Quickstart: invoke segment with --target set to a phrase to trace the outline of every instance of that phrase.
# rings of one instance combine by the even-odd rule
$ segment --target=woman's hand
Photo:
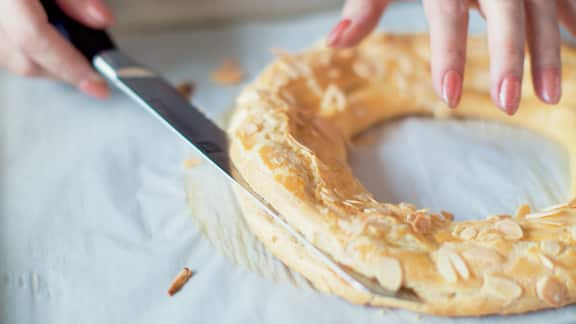
[[[94,97],[101,98],[108,96],[109,92],[105,82],[91,67],[90,63],[65,39],[58,32],[49,22],[41,4],[38,0],[0,0],[0,63],[0,67],[17,74],[25,76],[41,76],[50,77],[61,80],[75,86],[83,92]],[[95,28],[104,28],[110,26],[114,21],[112,13],[100,0],[56,0],[57,4],[71,17],[88,26]]]
[[[525,45],[527,41],[531,57],[533,82],[536,93],[543,102],[550,104],[558,103],[561,96],[561,70],[559,26],[562,22],[567,29],[576,35],[576,0],[423,0],[425,10],[429,24],[432,78],[436,92],[451,107],[456,107],[460,99],[465,62],[469,7],[477,7],[487,22],[487,30],[491,64],[491,92],[493,100],[499,108],[512,116],[517,110],[520,101]],[[340,48],[353,46],[373,30],[390,0],[347,0],[343,10],[342,19],[332,32],[328,38],[329,45]]]

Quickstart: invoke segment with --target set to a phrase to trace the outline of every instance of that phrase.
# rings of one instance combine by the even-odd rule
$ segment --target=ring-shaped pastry
[[[533,95],[528,77],[524,82],[522,102],[518,114],[511,118],[493,107],[487,87],[489,83],[488,51],[482,38],[473,38],[468,41],[467,67],[462,100],[458,108],[452,112],[438,99],[432,88],[429,73],[428,37],[421,35],[401,35],[379,34],[372,36],[355,49],[337,50],[320,47],[295,55],[279,52],[278,57],[240,96],[230,124],[231,156],[238,169],[253,188],[277,209],[290,224],[314,244],[341,264],[374,279],[383,287],[394,290],[405,289],[417,294],[423,303],[376,297],[358,291],[344,283],[298,244],[262,212],[240,197],[243,213],[252,231],[284,263],[302,274],[320,290],[338,295],[353,303],[404,308],[420,312],[453,316],[518,313],[576,303],[576,203],[570,202],[533,213],[528,206],[520,206],[515,215],[493,215],[483,220],[455,222],[446,211],[438,214],[403,203],[398,205],[376,201],[354,176],[347,162],[346,145],[354,135],[376,123],[402,116],[418,114],[446,117],[452,116],[500,121],[529,128],[568,147],[571,160],[571,178],[576,176],[576,50],[563,47],[563,99],[559,105],[548,108]],[[530,74],[526,63],[525,76]],[[572,183],[572,198],[576,191]]]

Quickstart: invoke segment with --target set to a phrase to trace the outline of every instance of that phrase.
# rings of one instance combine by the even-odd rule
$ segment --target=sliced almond
[[[380,207],[367,207],[369,208],[365,208],[361,211],[364,213],[385,213],[389,212],[389,209]]]
[[[561,253],[563,247],[561,243],[557,241],[553,240],[546,240],[540,242],[540,248],[545,255],[555,256]]]
[[[454,219],[454,215],[452,213],[445,211],[441,211],[440,213],[444,218],[445,220],[449,221],[453,221]]]
[[[403,279],[403,273],[402,268],[400,263],[397,259],[390,257],[383,257],[381,261],[381,266],[380,268],[382,272],[376,277],[380,285],[383,287],[393,291],[397,291],[401,287]]]
[[[506,239],[511,240],[517,240],[523,238],[523,231],[520,225],[516,222],[512,220],[508,219],[504,219],[499,221],[494,224],[494,228],[503,234]]]
[[[566,224],[564,221],[551,219],[541,218],[540,219],[536,219],[532,221],[539,224],[554,226],[562,227],[566,225]]]
[[[467,265],[460,255],[456,252],[452,251],[449,253],[449,257],[452,264],[454,268],[460,276],[462,279],[467,280],[470,278],[470,272]]]
[[[320,106],[325,111],[331,111],[331,109],[336,109],[336,111],[343,111],[347,104],[345,95],[339,87],[331,83],[326,89],[323,95],[322,100]]]
[[[234,85],[239,83],[245,79],[245,73],[243,69],[238,63],[237,61],[231,59],[227,59],[220,64],[211,74],[212,81],[219,85],[225,86],[230,85]]]
[[[446,249],[439,249],[437,255],[436,262],[436,266],[438,271],[442,276],[446,280],[450,282],[456,282],[458,279],[457,274],[453,266],[450,256],[450,252]]]
[[[362,232],[366,226],[365,222],[357,218],[353,218],[349,219],[339,219],[337,223],[341,230],[345,233],[350,236],[353,236],[358,234]]]
[[[531,213],[526,215],[526,219],[537,219],[542,218],[555,216],[560,214],[563,211],[560,209],[551,209],[553,210],[548,210],[540,212]]]
[[[544,209],[543,212],[546,212],[558,210],[570,208],[576,208],[576,199],[566,203],[558,204],[550,206]]]
[[[470,226],[465,228],[459,233],[459,237],[464,240],[473,240],[476,236],[478,234],[477,230],[473,227]]]
[[[429,232],[432,228],[432,223],[429,215],[418,213],[414,213],[416,214],[411,214],[407,215],[413,217],[406,217],[412,219],[408,219],[408,221],[411,225],[415,233],[425,233]]]
[[[542,264],[547,268],[554,271],[555,265],[552,259],[549,257],[545,255],[539,255],[539,258]]]
[[[353,72],[359,77],[367,79],[369,79],[375,76],[376,72],[376,68],[363,61],[357,61],[353,63],[352,68]]]
[[[485,293],[495,297],[500,298],[509,302],[514,301],[522,295],[523,291],[522,287],[513,281],[513,280],[491,274],[484,275],[484,281],[482,289]]]
[[[568,293],[567,288],[561,281],[554,277],[550,276],[546,276],[538,280],[536,284],[536,291],[539,298],[552,306],[557,307],[564,305],[568,299]]]
[[[573,226],[572,226],[570,230],[571,234],[573,240],[576,240],[576,225],[575,225]]]
[[[323,92],[321,87],[318,81],[315,77],[311,76],[308,76],[306,79],[306,84],[309,90],[310,89],[316,96],[321,97],[323,96]]]
[[[172,282],[168,290],[168,296],[172,296],[180,290],[193,275],[194,273],[193,271],[186,267],[176,276],[176,277]]]
[[[471,264],[489,267],[494,267],[499,265],[503,263],[505,259],[499,252],[491,248],[480,246],[476,246],[462,252],[463,255],[469,262]]]
[[[515,218],[520,219],[524,218],[525,217],[529,214],[531,213],[531,209],[529,205],[522,205],[516,210],[515,217]]]

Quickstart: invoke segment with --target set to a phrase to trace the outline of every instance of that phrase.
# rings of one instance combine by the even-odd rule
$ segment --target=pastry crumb
[[[244,69],[240,66],[238,62],[232,59],[227,59],[220,64],[211,74],[212,81],[218,85],[224,86],[235,85],[241,82],[245,79],[245,74]]]
[[[193,96],[195,92],[196,88],[196,84],[192,81],[184,81],[176,85],[176,87],[177,91],[184,97],[187,99],[191,99]]]
[[[195,158],[191,158],[184,161],[184,168],[189,169],[191,169],[201,164],[202,163],[202,159],[198,157],[193,157]]]
[[[453,213],[443,210],[440,212],[443,217],[446,221],[450,221],[450,222],[454,220],[454,216]]]
[[[186,266],[176,277],[172,282],[168,290],[168,296],[172,296],[178,292],[194,274],[194,272],[188,268]]]

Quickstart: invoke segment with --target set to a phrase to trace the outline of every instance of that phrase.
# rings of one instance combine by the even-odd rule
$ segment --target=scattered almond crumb
[[[184,161],[184,167],[187,169],[191,169],[201,164],[202,163],[202,159],[198,157],[193,157],[195,158],[191,158]]]
[[[176,87],[177,91],[184,97],[187,99],[191,99],[194,94],[196,88],[196,84],[192,81],[186,81],[179,83]]]
[[[442,216],[443,216],[445,220],[449,221],[453,221],[454,219],[454,215],[451,213],[447,211],[442,210],[441,212],[440,212]]]
[[[230,85],[235,85],[243,81],[245,77],[245,73],[243,69],[238,62],[232,59],[227,59],[220,64],[211,74],[212,81],[219,85],[225,86]]]
[[[168,290],[168,296],[172,296],[179,291],[194,274],[194,272],[188,268],[186,266],[176,277],[172,282],[169,289]]]

